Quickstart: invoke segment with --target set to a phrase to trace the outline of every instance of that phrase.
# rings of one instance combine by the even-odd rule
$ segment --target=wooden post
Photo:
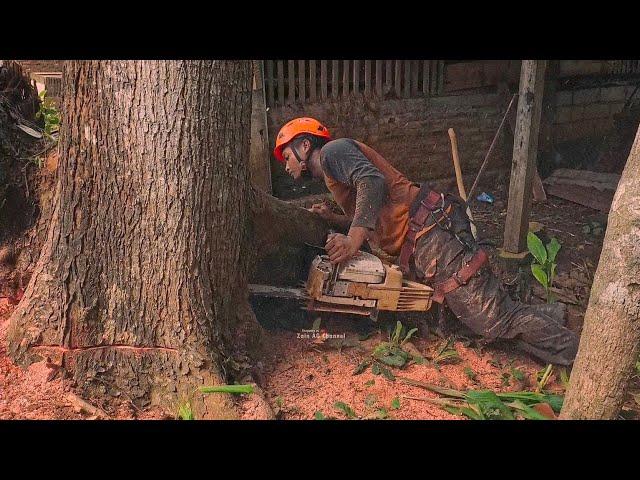
[[[365,60],[364,64],[365,70],[364,95],[368,97],[371,96],[372,87],[372,83],[371,66],[372,68],[371,60]]]
[[[349,96],[349,91],[350,91],[349,87],[350,81],[349,75],[350,71],[350,61],[348,60],[343,60],[343,85],[342,94],[345,98]]]
[[[536,163],[538,139],[544,84],[544,76],[546,68],[546,60],[523,60],[521,70],[518,105],[514,139],[514,144],[507,213],[505,225],[504,242],[504,250],[513,253],[523,252],[526,246],[531,198],[532,184]]]

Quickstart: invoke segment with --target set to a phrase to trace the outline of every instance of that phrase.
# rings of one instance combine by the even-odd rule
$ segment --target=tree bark
[[[578,352],[560,419],[616,419],[623,404],[627,386],[640,350],[640,234],[640,133],[639,129],[613,200],[602,250],[591,292]]]
[[[250,256],[245,254],[249,239],[249,129],[251,113],[251,64],[247,61],[75,61],[65,63],[63,95],[65,117],[61,137],[61,153],[52,219],[46,241],[24,297],[11,318],[8,350],[15,360],[24,364],[46,356],[63,365],[83,397],[126,394],[142,406],[147,404],[172,405],[181,397],[190,397],[197,386],[224,383],[229,350],[224,341],[234,335],[240,320],[248,318],[245,286]],[[194,396],[192,404],[199,418],[233,418],[234,411],[227,395]]]

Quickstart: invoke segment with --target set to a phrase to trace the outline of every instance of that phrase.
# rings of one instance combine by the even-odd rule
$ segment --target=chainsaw
[[[350,260],[332,266],[327,254],[317,255],[311,263],[306,282],[302,283],[302,288],[289,288],[250,284],[249,291],[255,296],[293,299],[302,301],[304,310],[366,315],[376,320],[378,311],[395,311],[399,312],[426,311],[430,309],[434,290],[428,286],[404,279],[400,268],[396,265],[385,263],[373,254],[359,250]]]

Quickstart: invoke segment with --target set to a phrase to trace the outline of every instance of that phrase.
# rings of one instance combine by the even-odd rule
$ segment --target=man
[[[504,339],[515,340],[520,348],[547,362],[570,366],[577,352],[578,336],[564,327],[564,304],[528,305],[512,300],[487,265],[488,254],[478,247],[470,231],[470,223],[463,203],[458,197],[438,193],[423,185],[412,183],[373,149],[357,141],[345,138],[332,140],[327,128],[315,119],[305,117],[292,120],[282,127],[276,139],[274,154],[293,178],[311,177],[323,180],[345,215],[334,215],[325,204],[316,204],[310,209],[335,225],[349,230],[347,234],[330,234],[327,240],[326,250],[333,265],[347,260],[357,252],[366,239],[374,251],[381,250],[391,257],[398,257],[398,263],[407,277],[431,285],[435,289],[434,301],[447,306],[464,325],[489,340]]]

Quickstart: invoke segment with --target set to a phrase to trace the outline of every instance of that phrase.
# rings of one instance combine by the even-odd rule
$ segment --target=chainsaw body
[[[311,264],[305,289],[308,299],[306,309],[316,311],[327,311],[366,315],[370,315],[377,310],[396,311],[427,311],[431,307],[433,291],[432,287],[403,279],[401,269],[397,265],[384,264],[377,256],[360,251],[350,259],[336,266],[331,265],[328,255],[317,255]]]

